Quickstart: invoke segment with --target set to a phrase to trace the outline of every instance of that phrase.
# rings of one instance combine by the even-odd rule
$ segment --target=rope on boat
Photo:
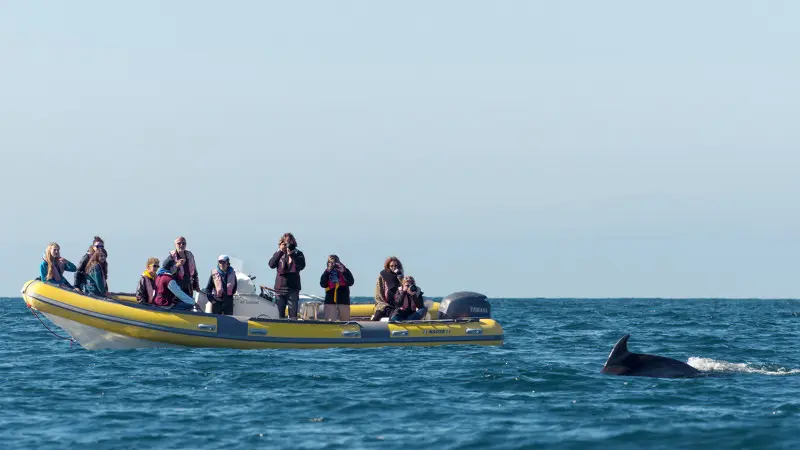
[[[52,331],[47,325],[40,317],[32,306],[26,302],[26,306],[45,328],[49,332],[56,337],[60,339],[66,340],[70,342],[70,346],[72,346],[72,343],[77,342],[74,338],[70,337],[65,337],[58,334]],[[27,290],[27,285],[22,293],[25,295]]]
[[[32,313],[39,321],[45,328],[48,331],[53,335],[58,338],[69,341],[71,346],[73,342],[77,342],[74,338],[70,337],[65,337],[58,334],[52,331],[40,317],[33,308],[29,305],[27,305],[30,310]]]

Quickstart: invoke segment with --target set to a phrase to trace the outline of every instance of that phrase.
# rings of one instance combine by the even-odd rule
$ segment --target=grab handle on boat
[[[342,336],[345,337],[360,337],[360,331],[356,330],[344,330],[346,331],[342,331]]]
[[[260,335],[265,336],[268,334],[268,330],[259,328],[252,328],[250,329],[249,330],[250,334],[255,335]]]
[[[210,324],[198,324],[197,327],[198,329],[208,331],[216,331],[216,325]]]
[[[484,330],[477,328],[467,328],[465,332],[467,334],[472,334],[470,335],[478,334],[482,334],[482,331]]]
[[[408,330],[395,330],[393,331],[392,332],[392,336],[408,336]]]

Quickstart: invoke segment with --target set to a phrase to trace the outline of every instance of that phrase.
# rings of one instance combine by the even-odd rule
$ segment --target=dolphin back
[[[605,374],[652,377],[671,378],[694,377],[703,373],[685,363],[671,358],[654,355],[632,353],[628,351],[627,344],[630,334],[626,334],[617,343],[612,350],[601,372]]]
[[[627,348],[627,342],[630,337],[630,334],[626,334],[615,345],[609,355],[601,373],[620,375],[626,374],[630,368],[625,363],[626,360],[630,359],[631,354]]]

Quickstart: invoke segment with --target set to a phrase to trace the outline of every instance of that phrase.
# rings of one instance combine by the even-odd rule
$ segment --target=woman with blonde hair
[[[92,253],[87,264],[86,269],[85,292],[88,294],[99,297],[108,297],[108,289],[105,269],[107,266],[107,253],[103,247]]]
[[[78,290],[69,283],[64,276],[64,272],[75,272],[77,268],[74,264],[60,256],[60,245],[52,241],[48,246],[42,257],[43,260],[40,265],[41,281],[55,284],[61,287]]]
[[[403,269],[403,265],[397,257],[391,256],[385,260],[384,269],[380,273],[377,280],[374,297],[376,302],[374,313],[370,320],[378,321],[383,317],[388,317],[395,307],[395,294],[402,285]]]
[[[156,286],[155,283],[156,274],[160,266],[159,258],[150,257],[147,261],[145,270],[140,278],[136,291],[136,299],[141,304],[151,304],[155,295]]]

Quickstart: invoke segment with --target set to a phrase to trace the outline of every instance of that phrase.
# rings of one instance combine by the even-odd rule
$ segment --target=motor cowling
[[[451,294],[445,297],[440,303],[438,314],[438,319],[476,318],[491,318],[491,307],[485,295],[473,292],[463,291]]]

